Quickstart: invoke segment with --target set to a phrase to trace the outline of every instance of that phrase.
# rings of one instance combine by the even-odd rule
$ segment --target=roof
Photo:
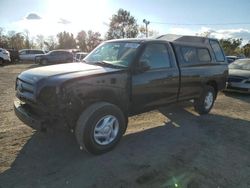
[[[205,45],[209,44],[209,40],[212,38],[197,36],[180,35],[170,34],[165,34],[167,35],[163,35],[153,38],[131,38],[121,39],[117,39],[106,41],[107,42],[118,42],[116,41],[125,42],[135,42],[140,43],[148,41],[166,41],[176,43],[190,44],[197,45]]]
[[[139,43],[144,41],[149,39],[135,38],[124,38],[122,39],[114,39],[106,41],[104,42],[139,42]]]
[[[206,43],[208,42],[210,38],[206,37],[196,36],[180,35],[170,34],[165,34],[167,35],[162,35],[158,37],[155,38],[157,39],[165,40],[167,41],[172,42],[176,42],[193,43]]]

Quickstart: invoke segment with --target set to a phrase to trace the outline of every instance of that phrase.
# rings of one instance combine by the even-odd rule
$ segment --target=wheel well
[[[205,84],[211,86],[214,88],[215,92],[215,99],[217,96],[218,90],[218,86],[216,81],[212,80],[213,81],[209,81]]]
[[[127,103],[128,102],[124,101],[124,98],[120,96],[118,97],[115,93],[103,90],[104,91],[99,92],[95,92],[92,94],[88,95],[85,99],[88,104],[89,105],[93,103],[100,102],[105,102],[113,104],[120,108],[124,113],[125,115],[127,112]]]
[[[80,95],[72,95],[70,96],[72,104],[72,106],[71,110],[67,112],[65,116],[68,118],[70,125],[71,123],[70,127],[73,127],[75,123],[75,122],[82,111],[86,110],[90,105],[99,102],[105,102],[113,104],[120,108],[123,113],[126,118],[128,113],[127,105],[126,107],[127,103],[123,101],[125,100],[120,99],[112,92],[107,91],[103,90],[104,91],[96,91],[92,92],[85,96],[84,97]]]

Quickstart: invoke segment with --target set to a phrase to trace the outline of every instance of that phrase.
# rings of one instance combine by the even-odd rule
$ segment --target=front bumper
[[[225,91],[229,91],[243,93],[250,93],[250,84],[246,83],[231,82],[229,83],[227,82]]]
[[[24,103],[17,99],[15,99],[14,102],[14,110],[17,117],[23,122],[27,125],[35,129],[39,129],[41,130],[45,121],[45,119],[41,118],[32,112],[28,105]]]

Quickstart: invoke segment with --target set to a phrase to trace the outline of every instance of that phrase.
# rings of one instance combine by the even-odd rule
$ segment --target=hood
[[[241,77],[250,78],[250,71],[248,70],[233,69],[229,69],[229,78],[230,76],[234,76]]]
[[[55,77],[59,78],[66,77],[70,78],[74,76],[88,76],[96,74],[106,73],[113,72],[121,70],[122,69],[117,69],[105,67],[102,67],[97,65],[93,65],[82,63],[69,63],[65,64],[53,65],[30,69],[23,72],[17,77],[22,80],[23,80],[32,84],[41,80],[44,78],[48,78]]]

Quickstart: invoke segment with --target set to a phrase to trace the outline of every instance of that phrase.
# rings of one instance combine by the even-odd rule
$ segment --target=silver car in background
[[[35,61],[35,57],[42,54],[45,54],[45,51],[44,50],[30,49],[21,49],[23,50],[19,50],[19,57],[21,61]]]
[[[235,61],[229,65],[229,72],[227,84],[226,91],[232,91],[246,93],[250,93],[250,59],[248,58],[244,59],[239,59]]]

